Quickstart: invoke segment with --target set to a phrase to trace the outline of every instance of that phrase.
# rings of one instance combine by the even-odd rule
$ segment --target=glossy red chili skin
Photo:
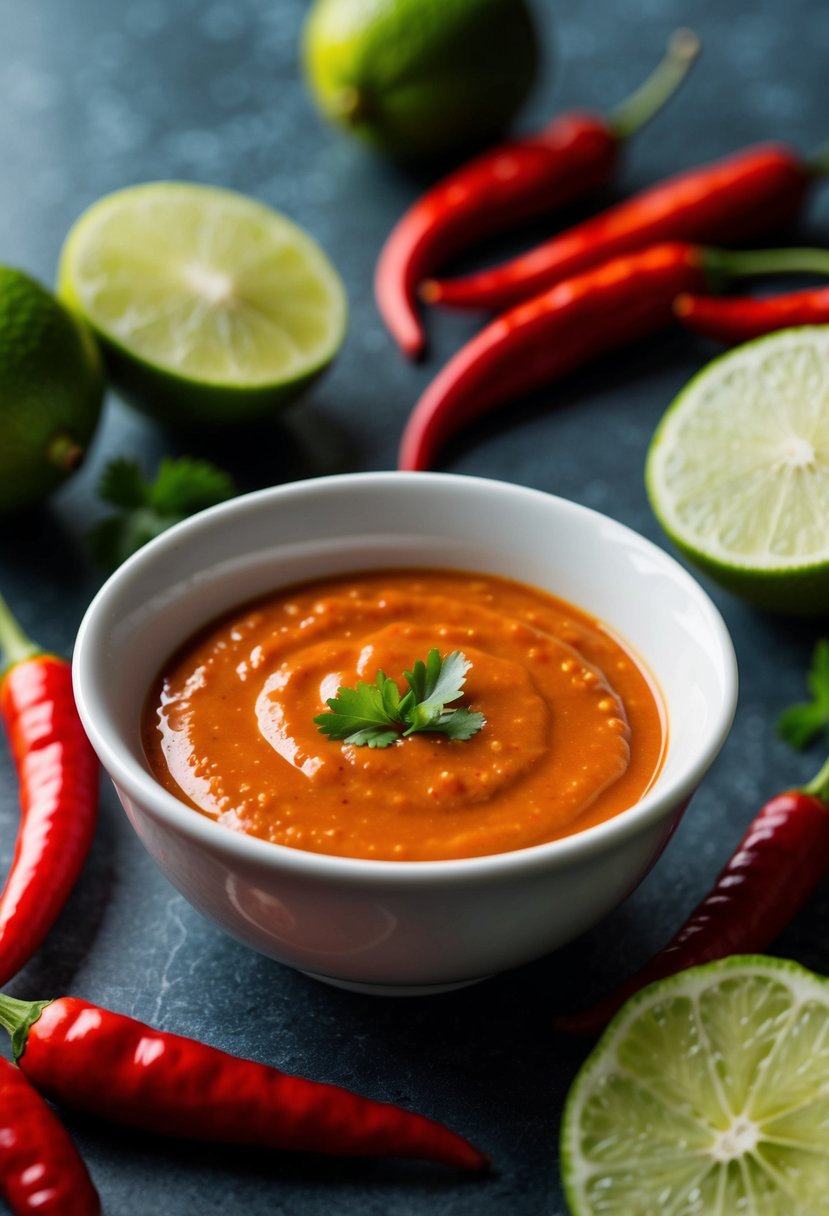
[[[423,353],[425,338],[417,310],[417,287],[450,255],[459,252],[485,237],[578,199],[611,181],[618,163],[620,140],[606,120],[597,115],[575,112],[559,116],[537,135],[506,142],[478,156],[434,184],[400,219],[383,245],[375,273],[375,299],[384,322],[404,352],[413,359]]]
[[[681,324],[691,331],[727,344],[737,344],[784,328],[808,325],[829,324],[829,288],[814,288],[783,294],[768,298],[740,297],[719,298],[697,295],[682,295],[675,300],[674,311]]]
[[[459,1135],[433,1121],[395,1106],[366,1099],[341,1088],[291,1076],[263,1064],[234,1057],[215,1048],[178,1035],[163,1032],[76,998],[64,997],[47,1004],[31,1027],[18,1064],[35,1087],[56,1102],[115,1121],[173,1137],[330,1154],[420,1157],[472,1170],[485,1168],[488,1160]]]
[[[586,362],[590,357],[652,334],[672,322],[672,303],[678,293],[705,290],[704,251],[685,243],[667,243],[615,259],[565,281],[497,317],[456,354],[426,389],[410,416],[401,441],[398,468],[406,470],[429,470],[442,446],[465,425],[509,400],[543,385]]]
[[[70,664],[53,655],[38,655],[12,665],[0,685],[0,706],[18,775],[21,815],[12,864],[0,900],[0,984],[5,984],[32,956],[57,918],[80,873],[92,843],[97,819],[99,764],[82,727],[73,696]]]
[[[657,242],[677,240],[713,244],[738,244],[790,224],[800,212],[812,175],[793,152],[781,145],[767,144],[748,149],[715,163],[690,170],[646,190],[539,245],[527,253],[488,270],[453,280],[428,280],[422,287],[423,299],[453,307],[501,310],[540,292],[552,284],[616,256]]]
[[[26,1079],[21,1070],[4,1059],[0,1059],[0,1191],[14,1216],[96,1216],[101,1210],[99,1198],[85,1165],[71,1139],[56,1115]]]
[[[780,794],[762,807],[711,889],[667,945],[623,985],[582,1013],[557,1019],[556,1027],[569,1033],[598,1034],[626,1000],[648,984],[693,966],[735,954],[763,952],[792,920],[829,868],[829,807],[821,799],[797,790]]]

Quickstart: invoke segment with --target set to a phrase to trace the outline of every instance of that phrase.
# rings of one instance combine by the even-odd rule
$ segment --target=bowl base
[[[396,997],[411,997],[435,995],[456,990],[482,982],[491,976],[482,976],[464,980],[438,984],[388,984],[352,981],[309,971],[301,971],[307,977],[334,987],[361,994]]]

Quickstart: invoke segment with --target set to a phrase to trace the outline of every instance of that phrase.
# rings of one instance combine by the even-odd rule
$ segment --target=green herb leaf
[[[404,736],[426,732],[442,734],[451,739],[465,741],[481,730],[485,723],[484,715],[464,707],[446,710],[445,706],[460,697],[471,664],[459,650],[442,659],[437,648],[431,648],[425,662],[419,660],[404,675],[409,688],[402,698],[396,683],[379,670],[374,684],[358,683],[355,688],[339,687],[337,697],[327,700],[328,710],[315,717],[314,721],[321,733],[332,739],[360,746],[387,747]]]
[[[465,707],[461,707],[440,716],[439,720],[431,729],[439,732],[452,739],[465,741],[481,730],[486,721],[483,714],[477,711],[472,711]]]
[[[395,713],[399,700],[399,691],[393,681],[389,680],[382,671],[378,671],[376,682],[372,685],[359,681],[354,689],[343,686],[339,688],[337,697],[327,700],[329,710],[313,718],[320,732],[333,739],[339,739],[352,744],[373,747],[387,747],[399,737]],[[394,706],[393,712],[389,712],[388,706]]]
[[[137,461],[118,457],[105,468],[99,487],[99,495],[102,500],[118,508],[118,513],[104,519],[91,529],[89,537],[94,558],[105,569],[112,570],[146,543],[176,523],[200,510],[234,496],[236,491],[232,478],[227,473],[206,461],[183,457],[163,459],[153,481],[147,481]]]
[[[777,726],[780,737],[798,750],[804,750],[821,731],[829,727],[829,641],[822,639],[816,643],[807,677],[807,684],[813,700],[791,706],[780,715]]]
[[[418,703],[435,702],[447,705],[460,697],[471,664],[460,651],[453,652],[442,659],[437,648],[433,648],[429,651],[425,665],[420,659],[415,663],[412,670],[403,674]]]
[[[126,509],[139,508],[147,503],[147,484],[140,467],[136,461],[126,458],[114,458],[103,472],[98,490],[99,496],[102,500],[115,506]]]
[[[161,515],[175,515],[184,518],[201,510],[233,497],[237,493],[233,480],[228,473],[206,461],[183,457],[176,459],[166,458],[162,460],[153,483],[148,488],[148,502]]]

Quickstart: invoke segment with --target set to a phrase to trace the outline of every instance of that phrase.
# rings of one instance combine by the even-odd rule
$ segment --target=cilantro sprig
[[[331,739],[359,746],[384,748],[410,734],[427,732],[441,734],[451,739],[466,741],[485,726],[484,714],[464,707],[445,708],[460,697],[471,663],[461,651],[454,651],[442,659],[438,648],[431,648],[425,661],[417,660],[411,669],[404,672],[407,690],[402,696],[396,682],[379,669],[373,685],[359,681],[354,688],[340,687],[336,697],[327,700],[328,710],[313,718],[320,732]]]
[[[829,640],[821,639],[816,643],[807,677],[807,683],[812,699],[792,706],[785,710],[778,719],[778,732],[782,739],[799,750],[805,749],[829,724]]]
[[[118,509],[115,513],[100,521],[89,533],[94,557],[103,568],[112,570],[147,542],[190,515],[234,496],[238,492],[230,475],[207,461],[181,457],[163,459],[152,482],[146,478],[138,462],[125,458],[116,458],[105,468],[98,490],[100,499]]]

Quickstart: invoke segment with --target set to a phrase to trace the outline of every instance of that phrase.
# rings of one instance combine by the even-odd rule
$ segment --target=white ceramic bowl
[[[466,984],[536,958],[571,940],[605,916],[635,887],[653,863],[727,735],[736,703],[736,665],[723,620],[696,581],[666,553],[615,521],[565,500],[505,483],[457,476],[395,473],[334,476],[260,491],[215,507],[175,527],[127,561],[102,588],[83,619],[74,655],[75,691],[82,720],[138,836],[171,882],[201,911],[247,945],[316,977],[355,989],[401,994],[435,991]],[[502,854],[453,861],[401,862],[358,860],[303,852],[249,837],[204,817],[163,789],[147,769],[138,727],[148,684],[172,651],[201,625],[238,603],[283,585],[346,571],[395,566],[451,567],[499,574],[544,588],[606,621],[631,644],[655,677],[667,704],[669,744],[658,781],[639,803],[609,821],[559,841]]]

